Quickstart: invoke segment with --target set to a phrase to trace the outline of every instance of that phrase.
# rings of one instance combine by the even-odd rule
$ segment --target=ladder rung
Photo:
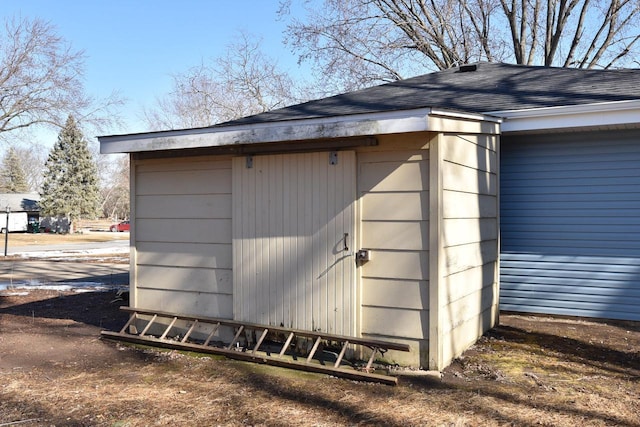
[[[288,337],[279,354],[280,357],[282,357],[290,345],[292,340],[294,336],[294,334],[295,333],[291,332]]]
[[[344,342],[344,343],[340,353],[339,354],[334,365],[334,368],[338,368],[346,352],[347,348],[349,344],[349,342],[348,340]]]
[[[244,329],[244,326],[241,325],[238,329],[238,330],[233,339],[227,348],[227,349],[231,349],[238,339],[240,335]]]
[[[182,339],[181,342],[185,343],[195,328],[198,323],[198,320],[196,319]]]
[[[174,325],[178,319],[177,317],[174,317],[172,321],[164,332],[161,336],[160,339],[165,339],[168,333]]]
[[[321,336],[318,336],[307,359],[307,362],[309,362],[312,360],[315,353],[316,352],[322,338]]]
[[[218,324],[214,324],[212,330],[205,341],[203,345],[206,346],[208,346],[211,339],[214,336],[218,329],[220,325],[220,323],[216,323]]]
[[[126,329],[130,326],[135,319],[137,319],[137,312],[133,312],[130,317],[129,319],[123,327],[120,332],[121,334],[124,333],[125,333]]]
[[[157,319],[158,315],[156,314],[154,314],[152,318],[148,323],[141,333],[138,335],[141,336],[141,337],[145,335],[145,334],[149,329],[154,321]]]
[[[369,372],[377,352],[378,352],[379,349],[377,347],[373,347],[372,350],[373,350],[371,355],[365,368],[366,372]]]
[[[268,329],[264,329],[263,333],[262,334],[256,344],[252,352],[254,355],[258,349],[267,335],[268,331]]]

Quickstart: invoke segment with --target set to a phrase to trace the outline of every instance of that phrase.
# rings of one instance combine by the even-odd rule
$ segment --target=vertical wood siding
[[[440,141],[442,176],[442,192],[441,245],[444,258],[442,275],[439,285],[440,313],[439,318],[442,335],[442,361],[446,364],[465,350],[486,330],[493,326],[497,319],[498,289],[498,137],[494,135],[451,135],[443,134]]]
[[[234,223],[233,229],[235,318],[239,320],[348,335],[356,335],[356,297],[354,251],[355,197],[355,153],[339,151],[337,165],[329,164],[329,153],[315,153],[257,156],[253,157],[253,167],[246,168],[246,158],[235,158],[233,164],[233,201]],[[348,233],[349,251],[344,251],[344,233]]]
[[[136,275],[137,306],[172,312],[231,318],[233,304],[231,226],[231,158],[209,158],[138,161],[135,168],[135,219]]]
[[[559,136],[527,136],[506,138],[502,151],[501,206],[502,227],[501,276],[501,309],[517,311],[634,320],[640,320],[640,133],[636,131],[621,131]]]

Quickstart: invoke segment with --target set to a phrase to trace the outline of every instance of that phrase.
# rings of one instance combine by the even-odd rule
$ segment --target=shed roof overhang
[[[119,153],[133,153],[218,147],[244,146],[254,144],[303,141],[325,141],[329,139],[364,137],[388,134],[430,131],[437,132],[456,130],[447,128],[452,122],[473,123],[487,123],[492,133],[499,133],[501,119],[490,115],[472,114],[429,108],[417,109],[297,120],[257,123],[233,126],[218,125],[212,127],[121,135],[99,136],[100,150],[102,154]]]
[[[502,117],[504,121],[501,126],[502,134],[531,133],[543,133],[569,131],[596,130],[640,129],[640,100],[629,100],[625,101],[607,102],[565,106],[516,110],[494,111],[485,113],[493,116]]]

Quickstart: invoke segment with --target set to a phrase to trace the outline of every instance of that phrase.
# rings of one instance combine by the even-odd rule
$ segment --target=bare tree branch
[[[83,51],[75,51],[60,37],[55,33],[55,29],[48,23],[37,19],[33,20],[12,18],[5,20],[0,31],[0,134],[39,125],[51,126],[61,128],[70,113],[82,118],[84,123],[90,123],[95,125],[111,123],[116,116],[111,108],[122,103],[116,93],[105,101],[92,98],[85,93],[83,82],[84,62],[85,57]]]
[[[287,32],[287,42],[299,55],[301,61],[309,61],[329,80],[342,76],[342,90],[360,87],[437,69],[445,69],[461,63],[485,60],[534,65],[588,67],[629,65],[637,61],[640,30],[640,3],[636,0],[324,0],[319,6],[317,2],[305,2],[307,15],[303,18],[290,18]],[[292,3],[286,0],[280,14],[285,18]]]
[[[281,107],[305,100],[298,92],[295,84],[288,74],[280,70],[276,62],[262,53],[259,41],[244,33],[240,33],[234,42],[228,46],[224,55],[215,59],[209,63],[203,63],[184,72],[173,76],[173,91],[158,100],[153,108],[144,110],[145,119],[151,129],[169,129],[199,127],[204,127]]]

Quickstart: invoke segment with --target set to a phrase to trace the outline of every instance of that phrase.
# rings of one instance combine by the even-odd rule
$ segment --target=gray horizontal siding
[[[503,141],[501,163],[501,310],[636,320],[640,320],[640,134],[636,131],[616,134],[606,133],[565,136],[527,136],[507,138]]]

